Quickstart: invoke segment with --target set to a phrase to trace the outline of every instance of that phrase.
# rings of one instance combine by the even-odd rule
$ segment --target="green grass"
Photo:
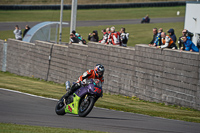
[[[160,23],[150,24],[135,24],[119,25],[115,25],[117,31],[118,31],[122,28],[120,27],[125,27],[127,32],[130,34],[128,44],[128,46],[135,46],[135,44],[148,44],[152,39],[153,34],[152,29],[155,27],[160,28],[162,27],[166,33],[170,28],[174,28],[174,29],[178,39],[179,36],[181,36],[181,31],[182,31],[184,27],[184,23],[182,22],[179,22],[175,23]],[[91,33],[93,30],[97,30],[99,33],[100,38],[102,38],[102,34],[100,32],[101,30],[111,26],[113,25],[110,25],[106,26],[100,26],[82,27],[77,27],[76,29],[79,34],[80,34],[87,40],[88,33]],[[0,39],[5,40],[3,39],[14,38],[14,36],[13,31],[0,31]],[[69,42],[69,28],[63,28],[62,41],[63,42]]]
[[[140,2],[138,3],[144,2],[142,3],[149,2],[163,2],[163,0],[144,0],[143,1],[139,0],[78,0],[78,5],[83,4],[106,4],[110,3],[108,4],[121,3],[131,3]],[[60,0],[1,0],[0,3],[1,4],[11,4],[9,5],[18,4],[26,4],[30,5],[35,4],[35,5],[42,4],[47,4],[48,5],[52,4],[50,5],[60,4]],[[63,0],[64,4],[71,4],[71,0]],[[164,0],[165,1],[175,1],[173,0]],[[186,0],[175,0],[178,1],[186,1]],[[191,1],[192,0],[188,0],[187,1]]]
[[[144,101],[136,97],[127,97],[119,95],[116,95],[104,94],[103,98],[100,98],[95,105],[95,106],[105,108],[122,111],[130,112],[160,117],[185,121],[194,122],[200,123],[200,111],[198,111],[194,109],[187,108],[173,105],[174,106],[167,106],[162,103],[156,103]],[[0,88],[5,88],[20,91],[37,95],[42,96],[59,99],[61,96],[65,94],[65,89],[64,84],[59,84],[52,82],[47,82],[42,80],[29,77],[24,77],[13,74],[8,73],[0,72]]]
[[[58,128],[49,127],[33,126],[24,125],[12,124],[0,123],[0,133],[102,133],[104,132],[96,131],[82,130],[78,129],[74,129]]]
[[[78,10],[77,13],[77,21],[82,21],[91,20],[89,21],[96,20],[112,20],[131,19],[141,19],[147,14],[149,14],[150,18],[160,18],[177,17],[177,11],[181,11],[179,17],[183,17],[185,14],[185,6],[178,6],[176,7],[161,7],[141,8],[130,8],[110,9],[98,9],[82,10]],[[0,10],[0,22],[15,22],[20,21],[27,22],[34,21],[38,22],[43,21],[59,21],[60,19],[60,11],[58,10],[8,10]],[[71,18],[71,11],[69,10],[64,10],[63,15],[63,21],[69,21]]]

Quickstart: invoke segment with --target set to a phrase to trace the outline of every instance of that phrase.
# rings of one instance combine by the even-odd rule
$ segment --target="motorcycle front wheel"
[[[63,99],[64,95],[57,103],[55,109],[56,114],[59,115],[65,115],[65,105],[63,101]]]
[[[79,109],[79,113],[77,114],[81,117],[85,117],[89,114],[93,107],[95,102],[95,99],[93,97],[89,97],[88,99],[85,98],[81,99]]]

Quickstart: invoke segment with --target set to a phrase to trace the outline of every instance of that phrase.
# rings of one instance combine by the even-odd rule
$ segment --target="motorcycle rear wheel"
[[[95,101],[96,100],[92,97],[89,97],[87,101],[86,102],[84,97],[84,99],[81,99],[79,109],[78,115],[81,117],[86,117],[91,111],[94,105]]]

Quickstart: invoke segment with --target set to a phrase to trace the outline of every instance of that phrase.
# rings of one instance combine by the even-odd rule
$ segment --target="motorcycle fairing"
[[[102,88],[101,87],[97,87],[97,86],[93,84],[90,84],[86,87],[82,87],[75,92],[75,93],[77,96],[82,97],[86,94],[88,93],[98,95],[96,96],[101,96],[102,92]],[[97,91],[98,90],[100,91]]]
[[[73,98],[73,102],[67,105],[66,104],[65,112],[67,113],[78,114],[79,110],[78,111],[79,106],[79,102],[81,98],[74,93],[73,95],[74,97]]]

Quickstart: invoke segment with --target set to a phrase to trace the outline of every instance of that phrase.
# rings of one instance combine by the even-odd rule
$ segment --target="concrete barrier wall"
[[[66,46],[49,43],[38,41],[34,44],[24,42],[10,39],[8,41],[7,66],[7,71],[20,75],[34,77],[56,82],[63,83],[67,80],[74,83],[82,73],[89,69],[93,69],[94,65],[100,63],[104,65],[106,70],[104,76],[105,74],[104,92],[111,93],[120,94],[128,96],[136,96],[147,101],[158,102],[169,104],[174,104],[194,108],[200,110],[200,58],[199,53],[189,52],[182,52],[175,50],[165,49],[163,50],[152,48],[142,44],[133,47],[127,48],[115,46],[90,43],[87,45],[74,44]]]
[[[146,45],[136,45],[136,53],[135,58],[136,62],[135,69],[136,74],[135,87],[138,92],[135,93],[141,98],[146,100],[160,102],[164,102],[170,104],[183,105],[188,107],[199,108],[198,102],[196,101],[200,96],[197,92],[197,90],[199,79],[199,64],[200,62],[199,57],[199,53],[189,52],[179,52],[181,51],[167,49],[163,50],[152,48],[150,48]]]

